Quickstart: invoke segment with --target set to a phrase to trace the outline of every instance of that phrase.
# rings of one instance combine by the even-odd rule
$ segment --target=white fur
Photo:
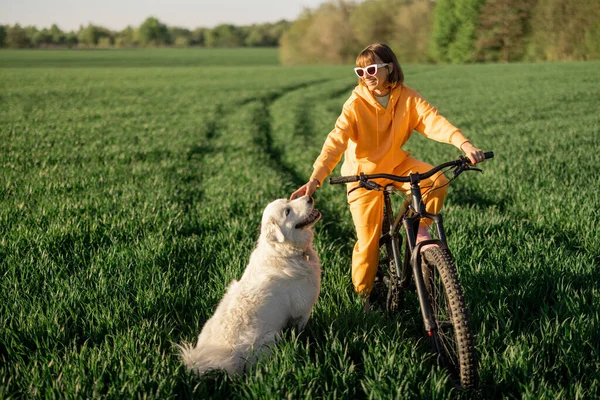
[[[223,369],[230,374],[241,373],[262,356],[268,355],[270,351],[269,345],[275,342],[284,328],[290,325],[302,329],[306,324],[319,294],[321,276],[320,262],[312,246],[313,233],[311,228],[315,221],[303,228],[295,227],[299,222],[307,219],[313,209],[312,199],[308,195],[294,200],[280,199],[269,204],[264,210],[259,240],[241,279],[232,281],[214,314],[205,324],[194,347],[190,343],[179,346],[182,359],[187,368],[199,374],[214,369]]]

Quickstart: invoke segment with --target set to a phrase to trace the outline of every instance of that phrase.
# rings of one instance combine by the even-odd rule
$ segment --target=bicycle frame
[[[411,174],[411,198],[405,200],[396,218],[394,218],[390,194],[396,189],[391,185],[386,186],[383,192],[385,216],[384,220],[390,224],[388,232],[382,235],[379,242],[380,246],[390,239],[393,256],[396,267],[396,273],[400,282],[401,289],[405,289],[408,284],[409,263],[411,268],[416,287],[425,328],[430,337],[437,328],[437,324],[432,316],[432,310],[427,297],[428,296],[422,274],[420,249],[423,245],[435,244],[447,250],[446,236],[443,227],[443,220],[441,214],[430,214],[425,211],[420,188],[418,175]],[[416,244],[417,231],[422,218],[429,218],[435,223],[439,239],[426,240]],[[410,252],[410,257],[405,256],[401,264],[400,259],[400,245],[403,239],[399,232],[401,223],[406,233],[408,248],[404,252]]]
[[[461,384],[467,388],[476,387],[477,375],[476,358],[470,321],[456,269],[447,245],[442,216],[426,212],[421,193],[420,181],[429,179],[440,171],[444,173],[452,170],[453,180],[464,171],[480,171],[463,155],[456,160],[442,163],[425,172],[402,176],[384,173],[350,175],[330,178],[330,184],[337,184],[359,182],[347,192],[360,189],[383,191],[384,208],[383,223],[383,233],[379,240],[379,247],[386,246],[389,265],[388,272],[389,282],[396,286],[387,287],[386,309],[395,312],[401,305],[403,292],[409,289],[411,273],[415,283],[425,329],[435,344],[435,352],[442,356],[442,363],[449,367],[451,374],[460,376]],[[393,185],[382,187],[375,179],[385,179],[389,181],[410,184],[410,194],[395,217],[390,196],[395,190]],[[423,219],[432,220],[437,230],[437,238],[417,242],[419,226]],[[427,261],[436,265],[426,265],[424,271],[443,275],[423,277],[421,247],[430,244],[436,245],[440,248],[427,252]],[[401,228],[405,231],[406,241],[404,252],[404,259],[400,263],[401,247],[403,243]],[[378,271],[379,283],[385,284],[385,271]],[[485,152],[483,159],[494,158],[493,152]],[[430,298],[428,291],[429,284],[434,297]],[[445,330],[451,327],[449,340]],[[438,322],[437,308],[442,311]],[[443,296],[442,303],[438,301],[439,294]],[[378,296],[381,289],[375,292]],[[452,337],[461,338],[455,341]],[[461,330],[459,325],[466,327]]]

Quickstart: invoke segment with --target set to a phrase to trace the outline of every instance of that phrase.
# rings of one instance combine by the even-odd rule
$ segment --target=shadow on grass
[[[600,257],[584,246],[576,232],[571,232],[561,227],[540,226],[528,221],[523,214],[518,219],[521,240],[515,239],[509,248],[505,248],[499,265],[483,272],[471,281],[467,296],[474,324],[488,335],[478,337],[480,351],[501,358],[492,364],[496,371],[488,371],[481,381],[482,389],[488,397],[521,397],[521,389],[530,385],[531,374],[535,371],[536,382],[554,382],[558,387],[571,387],[575,381],[588,388],[592,385],[600,355],[597,350],[600,346],[600,337],[594,333],[600,328],[596,290],[600,285],[600,277],[595,270],[600,261]],[[546,238],[545,242],[553,248],[551,252],[537,243],[528,243],[526,238]],[[524,363],[516,362],[506,351],[508,347],[520,353]],[[501,234],[515,233],[515,226],[509,226],[507,222],[497,230]]]
[[[480,191],[472,185],[460,181],[461,176],[450,184],[451,189],[448,193],[448,198],[452,203],[458,206],[479,209],[495,208],[500,212],[506,212],[512,201],[512,199],[508,196],[504,196],[500,198],[495,198],[489,195],[485,192]]]

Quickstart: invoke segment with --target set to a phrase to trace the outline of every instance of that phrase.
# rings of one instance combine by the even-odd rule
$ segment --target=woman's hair
[[[393,63],[394,67],[392,72],[388,76],[388,82],[393,89],[398,83],[402,84],[404,80],[404,75],[400,65],[395,54],[390,47],[385,44],[379,43],[374,43],[363,49],[357,57],[356,62],[356,67],[365,67],[369,65],[377,63],[376,57],[378,58],[384,63]],[[363,79],[358,78],[359,84],[364,85]]]

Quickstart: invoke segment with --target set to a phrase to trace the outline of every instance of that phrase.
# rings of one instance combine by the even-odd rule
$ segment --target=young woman
[[[293,193],[291,198],[313,193],[332,171],[345,153],[345,158],[341,171],[342,175],[350,175],[382,173],[401,175],[430,170],[432,166],[414,158],[402,148],[414,130],[433,140],[453,145],[465,153],[473,165],[484,160],[484,152],[477,148],[455,127],[442,116],[418,92],[404,84],[404,75],[393,51],[386,44],[372,44],[364,49],[357,57],[355,71],[359,79],[358,85],[344,105],[333,130],[327,136],[321,152],[314,164],[313,172],[308,182]],[[383,196],[380,191],[352,190],[358,183],[348,184],[348,201],[358,237],[352,255],[352,279],[356,293],[366,297],[371,291],[378,266],[383,207]],[[426,211],[430,213],[438,213],[447,194],[447,179],[439,173],[426,181],[422,181],[423,192]],[[430,238],[428,231],[429,221],[420,225],[417,242]],[[380,184],[392,184],[409,194],[410,185],[381,180]]]

